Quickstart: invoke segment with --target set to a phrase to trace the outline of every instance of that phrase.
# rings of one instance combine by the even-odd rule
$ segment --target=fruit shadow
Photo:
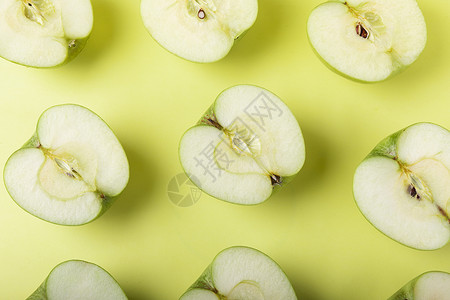
[[[156,300],[156,298],[152,297],[150,297],[147,295],[142,290],[142,292],[135,289],[127,289],[125,284],[125,287],[124,285],[123,289],[128,299],[129,300]]]
[[[155,170],[155,165],[148,160],[148,155],[137,151],[135,147],[133,147],[131,143],[124,142],[122,144],[128,158],[130,170],[130,177],[127,186],[123,192],[108,211],[107,214],[110,218],[115,219],[119,218],[122,220],[128,218],[132,218],[133,213],[142,209],[142,208],[150,203],[148,195],[156,183],[157,172]]]
[[[418,88],[428,84],[428,82],[433,82],[435,74],[440,74],[444,73],[437,70],[447,68],[446,64],[442,62],[446,60],[447,54],[446,39],[439,38],[442,36],[443,32],[442,24],[445,24],[445,20],[448,15],[437,6],[427,5],[421,5],[421,9],[425,18],[427,26],[427,42],[424,50],[417,60],[410,66],[391,80],[388,80],[382,83],[389,87],[388,91],[399,91],[399,93],[404,93],[404,89],[399,88],[400,86],[405,87],[413,92]],[[408,103],[410,99],[407,97],[399,97],[395,99],[399,101],[404,98]]]
[[[322,134],[315,129],[313,124],[310,125],[302,123],[301,127],[303,136],[305,143],[306,156],[304,165],[297,175],[284,189],[283,193],[286,193],[292,200],[301,199],[306,199],[303,195],[312,193],[314,191],[321,188],[322,179],[326,173],[329,160],[329,156],[327,152],[330,148]]]
[[[251,60],[257,61],[260,56],[270,57],[271,52],[271,48],[275,47],[281,37],[280,34],[284,29],[289,27],[291,20],[299,17],[296,10],[280,1],[266,0],[258,0],[258,15],[256,20],[252,27],[242,37],[238,39],[228,55],[222,61],[225,63],[229,63],[232,61],[239,64],[246,61]],[[304,11],[308,11],[308,7],[301,10]]]
[[[77,60],[77,64],[69,64],[72,65],[78,65],[85,70],[86,65],[91,65],[101,58],[109,48],[115,48],[111,46],[116,41],[117,25],[116,15],[119,15],[119,10],[113,1],[97,0],[91,1],[94,15],[94,22],[91,34],[83,50],[75,60]]]
[[[317,295],[317,293],[313,291],[310,287],[302,283],[303,284],[299,284],[297,281],[293,282],[291,281],[293,287],[298,299],[307,300],[324,300],[324,299]]]

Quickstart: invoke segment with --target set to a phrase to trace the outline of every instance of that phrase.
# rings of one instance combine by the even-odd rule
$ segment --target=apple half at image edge
[[[400,72],[413,63],[419,56],[425,47],[427,38],[426,22],[416,0],[400,0],[394,1],[372,0],[367,1],[357,0],[348,1],[331,1],[321,4],[312,11],[308,19],[307,32],[310,43],[314,51],[326,66],[337,73],[347,78],[362,82],[376,82],[385,80]]]
[[[84,47],[90,35],[93,25],[93,12],[90,0],[5,0],[0,2],[0,56],[12,62],[26,66],[40,68],[48,68],[62,65],[70,61],[78,55]]]
[[[58,105],[50,108],[43,113],[39,119],[35,134],[31,140],[9,158],[4,169],[4,179],[5,185],[12,199],[25,210],[33,215],[50,222],[63,225],[79,225],[87,223],[99,217],[111,204],[113,200],[126,186],[129,176],[129,167],[125,152],[114,134],[105,122],[93,112],[83,107],[76,105]]]
[[[355,201],[363,215],[380,231],[398,242],[416,249],[431,250],[440,248],[447,244],[450,238],[450,133],[447,129],[431,123],[417,123],[397,132],[380,142],[364,161],[357,168],[354,176],[353,189]]]

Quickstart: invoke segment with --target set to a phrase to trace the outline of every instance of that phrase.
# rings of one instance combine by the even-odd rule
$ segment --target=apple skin
[[[360,79],[351,76],[340,71],[336,69],[332,66],[325,60],[322,57],[313,46],[310,39],[309,35],[307,32],[308,40],[308,41],[314,53],[319,59],[328,69],[341,76],[347,79],[358,83],[367,84],[373,84],[382,82],[386,81],[400,73],[401,73],[409,66],[403,66],[402,68],[398,69],[390,74],[391,75],[382,80],[376,81],[364,81]],[[332,1],[335,2],[339,2],[337,1]]]
[[[150,34],[150,35],[152,38],[159,46],[167,51],[173,55],[184,60],[185,61],[198,64],[200,65],[218,62],[222,60],[232,51],[233,47],[241,41],[244,35],[248,34],[247,33],[251,28],[251,27],[245,31],[237,37],[234,39],[234,43],[233,44],[230,48],[228,52],[224,56],[213,61],[203,62],[193,61],[183,57],[167,49],[162,45]]]
[[[219,255],[224,252],[228,250],[236,248],[240,248],[252,250],[261,254],[267,257],[274,262],[285,276],[287,278],[286,274],[280,266],[273,260],[268,256],[262,252],[256,249],[250,247],[242,246],[232,246],[221,251],[214,257],[211,263],[200,276],[188,289],[180,298],[181,300],[185,294],[194,289],[201,289],[208,290],[215,293],[219,298],[218,292],[214,285],[214,280],[212,274],[212,267],[214,262]]]
[[[61,63],[57,65],[45,67],[27,65],[7,59],[8,58],[0,57],[8,61],[18,65],[30,68],[41,69],[48,69],[57,68],[65,65],[70,62],[77,57],[79,53],[83,50],[90,36],[90,33],[87,37],[80,39],[75,40],[75,44],[73,47],[69,47],[68,50],[68,54],[65,60]]]
[[[413,279],[406,284],[393,295],[387,299],[390,300],[414,300],[415,297],[414,292],[415,286],[418,280],[423,276],[427,274],[436,272],[443,273],[450,275],[450,274],[444,272],[438,271],[430,271],[422,274]]]
[[[343,73],[332,66],[325,60],[322,57],[313,46],[309,35],[308,30],[307,31],[307,35],[309,44],[311,47],[314,53],[319,59],[328,69],[341,76],[347,79],[351,80],[355,82],[369,84],[383,82],[392,78],[401,73],[411,65],[402,66],[401,68],[400,68],[391,73],[389,76],[382,80],[376,81],[365,81],[351,76],[347,74]],[[332,0],[320,4],[313,9],[312,11],[316,9],[318,7],[329,2],[333,2],[337,3],[344,4],[344,1],[337,1],[339,0],[333,1]]]
[[[16,64],[22,66],[39,69],[50,69],[59,67],[63,66],[68,63],[75,59],[84,48],[92,33],[92,27],[91,30],[87,36],[79,39],[73,40],[75,44],[67,49],[68,53],[66,59],[61,63],[57,65],[52,66],[44,67],[25,65],[8,59],[3,57],[2,58],[8,61]],[[92,2],[90,0],[89,2],[91,6],[91,11],[93,12]],[[93,17],[93,21],[94,23],[94,19]]]
[[[16,204],[26,212],[33,216],[49,223],[64,226],[68,226],[70,227],[75,226],[79,226],[83,225],[88,224],[99,218],[101,216],[110,208],[113,203],[123,192],[123,191],[117,195],[113,197],[105,196],[102,202],[102,209],[96,217],[89,221],[85,223],[73,225],[62,224],[51,222],[42,218],[38,216],[34,215],[25,209],[12,197],[7,188],[6,189],[11,199],[13,199]],[[5,164],[6,167],[10,158],[18,151],[28,148],[38,148],[40,145],[39,138],[37,134],[37,129],[39,125],[40,117],[36,127],[36,131],[33,135],[21,148],[17,150],[10,156]],[[102,118],[92,111],[85,107],[81,106],[97,116],[107,125],[110,130],[114,133],[112,129]],[[54,107],[68,105],[66,104],[62,104],[60,105],[53,106],[49,108],[42,112],[41,116],[48,110]],[[3,181],[6,188],[6,183],[5,178],[3,172]],[[76,105],[75,103],[70,105]],[[129,173],[128,176],[129,179]]]
[[[241,33],[241,34],[234,39],[234,43],[231,46],[228,52],[222,57],[212,61],[204,62],[193,61],[183,57],[171,51],[166,48],[156,40],[148,29],[146,28],[147,31],[155,42],[161,47],[170,53],[176,56],[177,57],[182,59],[186,61],[198,64],[203,64],[214,63],[219,61],[223,59],[230,53],[233,48],[247,33],[253,26],[256,22],[257,17],[255,20],[249,28]],[[142,19],[142,13],[141,15],[141,21]],[[258,9],[259,11],[259,7],[258,5]],[[141,0],[141,4],[142,2],[142,0]],[[257,13],[258,15],[258,10]]]
[[[373,157],[384,156],[393,160],[396,156],[395,151],[396,143],[401,134],[406,130],[411,127],[420,124],[424,123],[415,123],[400,130],[390,135],[377,144],[377,146],[365,157],[363,161]],[[429,251],[437,250],[435,249],[419,249],[406,244],[402,243],[397,240],[386,234],[377,227],[364,215],[359,207],[354,193],[354,188],[353,191],[353,197],[356,205],[361,214],[374,228],[387,237],[394,241],[414,250]],[[437,126],[442,127],[442,126],[432,123],[428,123]]]
[[[70,262],[74,262],[74,261],[86,263],[93,265],[101,269],[109,275],[117,284],[120,287],[119,283],[117,282],[111,274],[99,266],[95,264],[81,260],[70,260],[61,263],[54,267],[49,273],[49,274],[40,286],[34,291],[32,295],[31,295],[25,300],[46,300],[48,299],[46,289],[47,282],[48,278],[53,271],[59,266],[65,263]],[[122,291],[123,293],[123,288]]]
[[[194,182],[194,184],[202,190],[202,193],[204,193],[211,197],[227,203],[231,203],[236,205],[247,206],[255,206],[261,204],[265,202],[269,199],[285,185],[289,184],[297,175],[298,173],[288,176],[282,177],[282,183],[278,185],[273,186],[272,193],[267,199],[259,203],[249,204],[233,203],[216,197],[204,191],[201,187],[201,182]],[[215,107],[216,101],[223,93],[229,89],[234,87],[230,87],[220,92],[213,104],[211,105],[201,117],[199,121],[193,126],[186,130],[183,135],[187,133],[191,129],[197,126],[213,126],[207,124],[206,121],[207,119],[211,118],[215,119]],[[189,173],[183,168],[183,164],[181,162],[181,158],[179,154],[179,161],[182,168],[186,175],[190,178]],[[177,151],[180,153],[180,143]],[[304,161],[300,168],[299,172],[303,167]],[[252,85],[260,88],[265,89],[259,86]],[[305,154],[305,160],[306,158],[306,152]]]

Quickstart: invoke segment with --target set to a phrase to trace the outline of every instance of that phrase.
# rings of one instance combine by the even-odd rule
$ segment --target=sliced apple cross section
[[[392,135],[381,142],[357,168],[354,178],[354,196],[360,210],[372,224],[387,235],[403,244],[420,249],[437,249],[446,244],[450,238],[450,135],[449,131],[439,126],[428,123],[419,123],[402,130]]]
[[[93,25],[93,14],[90,0],[3,0],[0,4],[0,56],[6,59],[23,65],[35,67],[52,67],[64,64],[72,59],[81,51],[89,36]]]
[[[227,201],[240,204],[256,204],[265,201],[272,193],[273,189],[287,183],[291,177],[298,173],[304,163],[305,151],[303,139],[299,125],[287,106],[275,95],[264,89],[255,86],[245,85],[240,85],[228,89],[221,93],[213,105],[201,119],[197,125],[187,131],[181,139],[179,151],[180,160],[185,172],[191,175],[194,183],[207,193],[217,198]]]
[[[127,159],[119,142],[105,122],[95,114],[83,107],[75,105],[59,105],[51,108],[44,112],[38,122],[36,133],[30,141],[12,155],[5,166],[4,175],[5,184],[12,198],[25,210],[38,217],[53,223],[68,225],[77,225],[86,223],[98,217],[110,204],[113,198],[119,194],[125,187],[128,181],[129,172]]]
[[[77,260],[70,260],[57,265],[50,273],[42,284],[27,300],[47,299],[50,300],[75,300],[79,299],[88,300],[127,300],[126,296],[119,285],[111,275],[97,265],[88,262]]]
[[[256,20],[258,8],[257,0],[176,0],[172,1],[160,0],[141,0],[141,16],[146,27],[156,41],[169,51],[187,60],[204,63],[216,61],[227,55],[233,45],[235,40],[251,27]]]
[[[395,1],[373,0],[350,0],[346,1],[331,1],[323,3],[314,9],[309,17],[307,26],[308,36],[312,46],[320,58],[333,70],[345,76],[364,82],[374,82],[384,80],[404,69],[416,60],[425,47],[427,35],[426,26],[422,13],[415,0],[399,0]]]
[[[435,271],[431,271],[423,274],[415,278],[408,283],[387,300],[433,300],[431,299],[440,300],[444,300],[449,298],[450,292],[450,274],[445,272]]]
[[[200,277],[179,300],[256,300],[273,299],[296,300],[297,298],[293,289],[287,277],[278,265],[270,258],[264,254],[254,249],[245,247],[232,247],[222,251],[216,256],[211,264]]]

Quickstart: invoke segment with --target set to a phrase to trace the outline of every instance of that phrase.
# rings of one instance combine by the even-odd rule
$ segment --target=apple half
[[[205,63],[217,61],[226,56],[231,49],[235,40],[242,36],[255,22],[258,10],[257,0],[178,0],[174,1],[158,0],[141,0],[141,15],[145,26],[154,39],[163,47],[174,54],[185,59],[196,62]]]
[[[180,300],[220,300],[224,299],[237,300],[263,300],[265,299],[296,300],[297,298],[293,289],[287,277],[280,267],[272,259],[261,252],[251,248],[245,247],[231,247],[220,252],[196,282],[181,296]]]
[[[20,149],[11,155],[4,168],[4,182],[9,193],[16,203],[29,213],[49,222],[64,225],[79,225],[87,223],[99,217],[111,204],[115,196],[122,192],[128,182],[129,174],[129,166],[124,150],[111,130],[105,122],[93,112],[81,106],[68,104],[51,107],[40,116],[35,133],[31,139]]]
[[[195,126],[189,129],[183,136],[180,142],[179,151],[180,160],[184,170],[197,186],[206,193],[219,199],[233,203],[249,205],[261,203],[270,197],[274,189],[286,184],[302,168],[305,158],[305,149],[302,134],[297,121],[289,109],[277,96],[262,88],[249,85],[239,85],[228,89],[221,93],[211,107]]]
[[[394,1],[376,0],[349,0],[347,1],[331,1],[321,4],[312,11],[307,22],[307,31],[310,42],[314,50],[330,69],[346,77],[365,82],[375,82],[384,80],[401,71],[414,62],[424,49],[427,38],[427,32],[425,20],[416,0],[398,0]]]
[[[43,299],[54,300],[77,300],[81,299],[86,300],[128,300],[122,289],[112,276],[99,266],[88,262],[77,260],[69,260],[58,265],[53,269],[45,280],[32,295],[27,298],[27,300],[39,300]]]
[[[450,274],[445,272],[435,271],[431,272],[428,272],[421,275],[412,280],[403,287],[387,300],[432,300],[430,299],[442,300],[449,299],[450,295]]]
[[[419,123],[410,126],[391,135],[378,144],[357,168],[354,176],[353,189],[356,202],[363,215],[377,228],[391,238],[403,244],[417,249],[431,250],[443,247],[450,239],[450,132],[442,127],[429,123]]]
[[[8,60],[22,65],[42,68],[59,66],[72,60],[83,48],[91,32],[93,25],[93,12],[90,0],[1,0],[0,5],[0,56]]]

